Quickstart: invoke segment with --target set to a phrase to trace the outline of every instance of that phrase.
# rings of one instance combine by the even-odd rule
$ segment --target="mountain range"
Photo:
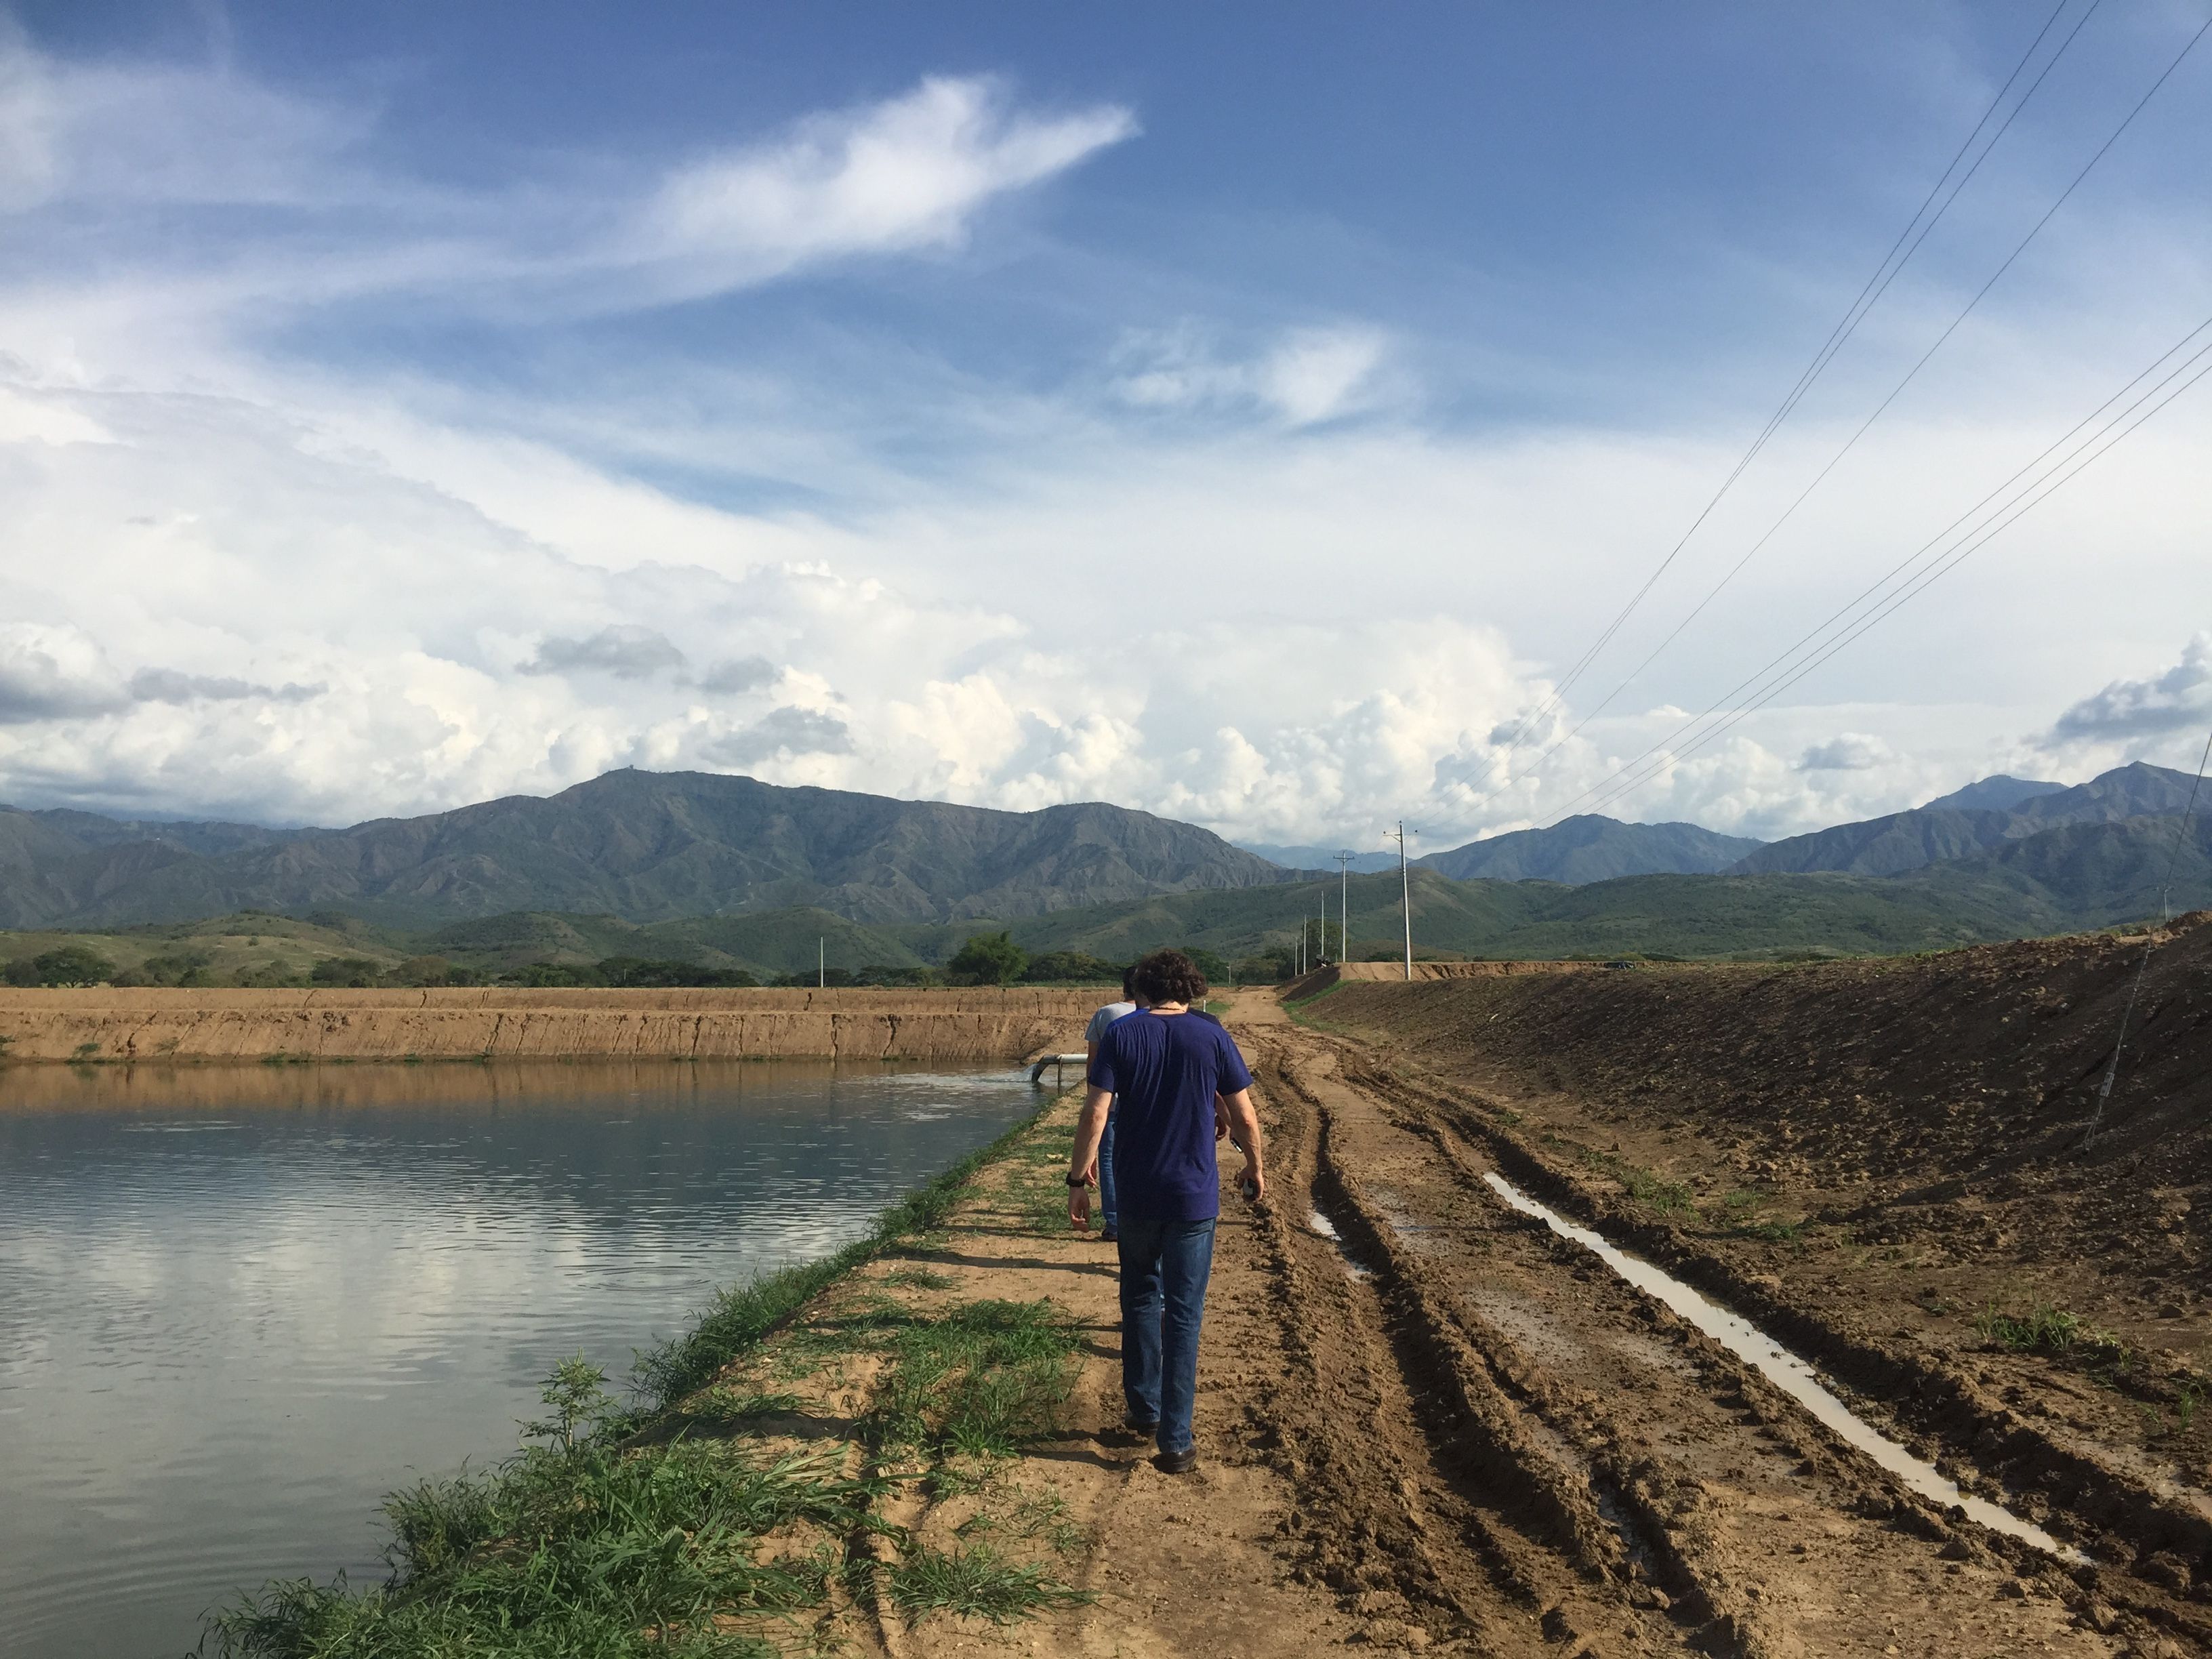
[[[546,798],[515,797],[439,814],[322,830],[124,820],[78,811],[0,809],[0,927],[90,929],[183,923],[242,910],[351,916],[444,951],[506,963],[622,946],[782,973],[810,962],[821,938],[834,964],[943,963],[977,927],[1009,927],[1030,950],[1076,949],[1116,960],[1153,945],[1182,941],[1236,954],[1278,948],[1344,890],[1336,873],[1290,871],[1194,826],[1097,803],[1019,813],[765,784],[739,777],[622,770]],[[2212,902],[2212,813],[2200,813],[2178,842],[2191,777],[2136,764],[2074,787],[1995,777],[1912,810],[1764,845],[1683,824],[1633,825],[1589,816],[1426,856],[1413,869],[1417,945],[1427,949],[1486,955],[1897,951],[2101,925],[2154,915],[2176,848],[2176,908]],[[1396,871],[1352,877],[1353,951],[1387,947],[1398,933]]]
[[[2189,803],[2196,781],[2187,774],[2138,763],[2112,770],[2080,786],[2033,785],[2008,778],[1991,778],[1916,809],[1838,826],[1760,846],[1729,867],[1732,874],[1829,872],[1889,876],[1942,861],[1975,857],[2063,825],[2101,823],[2180,814]],[[2008,808],[1972,804],[2011,799]]]
[[[375,820],[342,830],[266,830],[235,824],[130,823],[72,811],[0,811],[0,927],[77,927],[179,921],[248,908],[295,914],[330,908],[395,927],[428,927],[459,918],[522,911],[604,912],[638,923],[808,905],[878,926],[1036,913],[1192,889],[1230,889],[1291,880],[1291,873],[1194,825],[1096,802],[1014,812],[806,787],[786,788],[738,776],[623,769],[544,798],[515,796],[422,817]]]

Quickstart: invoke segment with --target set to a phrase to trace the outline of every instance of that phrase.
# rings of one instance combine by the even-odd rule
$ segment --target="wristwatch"
[[[1072,1173],[1066,1176],[1066,1185],[1071,1188],[1088,1187],[1091,1183],[1086,1177]]]

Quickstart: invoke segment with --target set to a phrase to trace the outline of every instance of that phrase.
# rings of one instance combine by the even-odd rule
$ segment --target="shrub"
[[[1231,970],[1229,963],[1216,952],[1200,947],[1184,949],[1183,954],[1196,967],[1212,987],[1228,984]]]
[[[1279,982],[1291,978],[1295,971],[1295,958],[1287,949],[1246,956],[1235,963],[1235,975],[1237,983],[1252,984]]]
[[[754,975],[742,969],[716,968],[678,959],[653,959],[618,954],[599,961],[594,969],[596,982],[611,987],[627,988],[750,988],[759,984]]]
[[[114,963],[84,945],[67,945],[27,959],[18,959],[9,963],[3,974],[9,983],[18,986],[82,986],[111,981],[118,970]]]
[[[370,959],[356,957],[325,957],[314,964],[309,974],[310,984],[320,986],[356,988],[366,988],[375,984],[379,972],[378,964]]]
[[[968,982],[1006,985],[1019,978],[1029,963],[1026,952],[1011,940],[1010,933],[1003,931],[997,933],[970,936],[948,964],[951,972]]]
[[[1030,959],[1021,976],[1027,982],[1069,981],[1099,984],[1119,983],[1122,968],[1096,956],[1080,951],[1065,950],[1046,952]]]

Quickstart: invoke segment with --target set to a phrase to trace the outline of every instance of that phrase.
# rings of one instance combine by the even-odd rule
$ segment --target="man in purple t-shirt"
[[[1235,1043],[1219,1023],[1191,1010],[1208,994],[1207,981],[1186,956],[1164,950],[1137,963],[1134,989],[1146,1006],[1110,1024],[1098,1039],[1067,1176],[1071,1223],[1086,1229],[1101,1139],[1109,1104],[1115,1118],[1126,1425],[1158,1437],[1157,1468],[1178,1475],[1195,1467],[1193,1425],[1199,1340],[1219,1205],[1215,1128],[1217,1095],[1224,1101],[1231,1138],[1245,1153],[1244,1189],[1255,1203],[1266,1193],[1261,1134],[1249,1093],[1250,1074]]]

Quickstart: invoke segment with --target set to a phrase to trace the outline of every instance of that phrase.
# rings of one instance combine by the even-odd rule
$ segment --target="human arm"
[[[1244,1180],[1251,1184],[1253,1201],[1265,1198],[1266,1188],[1261,1131],[1249,1088],[1240,1088],[1232,1094],[1217,1098],[1217,1110],[1225,1108],[1229,1139],[1245,1156]]]
[[[1098,1152],[1114,1093],[1094,1084],[1088,1085],[1085,1104],[1077,1121],[1068,1175],[1068,1214],[1072,1227],[1087,1231],[1090,1211],[1090,1187],[1097,1180]]]

